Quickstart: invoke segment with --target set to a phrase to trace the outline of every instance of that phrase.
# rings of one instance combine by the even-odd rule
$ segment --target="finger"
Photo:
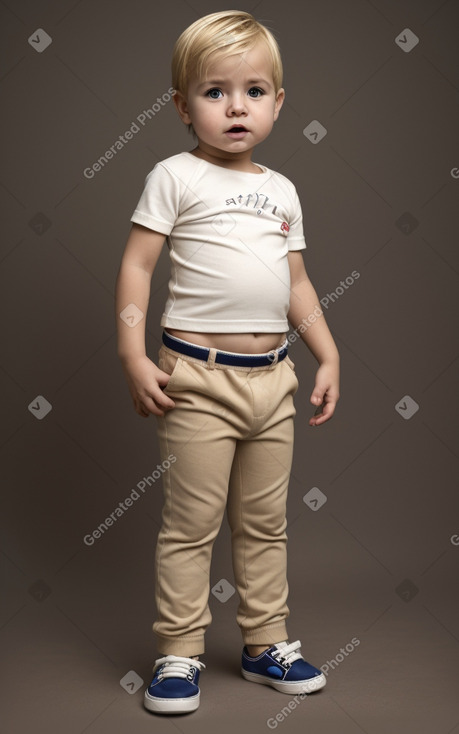
[[[163,416],[166,412],[175,408],[175,402],[161,391],[155,391],[152,395],[145,398],[143,407],[150,412],[156,415]]]
[[[323,409],[321,413],[317,415],[310,419],[309,424],[314,426],[316,425],[320,425],[326,422],[332,418],[336,407],[336,403],[331,401],[326,403],[323,407]]]
[[[325,390],[323,390],[316,386],[313,391],[310,398],[310,402],[314,405],[319,406],[322,404],[325,393]]]
[[[162,391],[161,390],[157,392],[156,391],[152,394],[151,399],[160,409],[171,409],[175,407],[175,402]]]
[[[135,409],[138,415],[142,417],[148,417],[150,414],[148,410],[143,404],[142,402],[138,401],[137,400],[134,404]]]

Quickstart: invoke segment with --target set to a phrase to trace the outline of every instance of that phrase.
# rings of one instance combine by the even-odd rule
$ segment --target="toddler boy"
[[[160,655],[155,664],[154,677],[145,694],[145,708],[157,713],[182,713],[197,710],[200,701],[199,672],[206,667],[199,657],[204,651],[204,634],[212,619],[208,606],[211,553],[226,509],[231,530],[234,577],[239,599],[237,621],[243,637],[242,674],[249,681],[265,684],[287,694],[307,693],[325,686],[325,676],[301,657],[300,642],[287,641],[286,502],[293,447],[294,396],[299,386],[294,365],[287,355],[289,321],[319,362],[311,403],[318,409],[308,424],[321,425],[332,417],[338,397],[339,356],[304,266],[301,250],[305,248],[301,207],[294,185],[282,175],[251,160],[254,147],[268,137],[284,101],[280,52],[272,34],[245,11],[225,11],[202,17],[183,32],[175,45],[172,66],[174,101],[181,119],[195,134],[197,147],[160,161],[147,176],[144,190],[131,219],[133,223],[117,279],[117,314],[133,303],[144,315],[147,311],[152,276],[166,237],[171,263],[168,297],[161,320],[163,332],[157,367],[145,354],[145,319],[131,327],[118,317],[118,351],[137,414],[156,417],[161,459],[169,461],[163,477],[164,506],[155,559],[157,618],[153,626]]]

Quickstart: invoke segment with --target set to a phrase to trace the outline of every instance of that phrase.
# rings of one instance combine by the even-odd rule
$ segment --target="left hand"
[[[320,425],[331,419],[335,411],[336,404],[339,398],[339,367],[338,363],[331,363],[324,362],[320,366],[316,373],[315,386],[310,398],[310,402],[317,408],[323,404],[322,412],[315,415],[309,420],[309,425],[314,426]]]

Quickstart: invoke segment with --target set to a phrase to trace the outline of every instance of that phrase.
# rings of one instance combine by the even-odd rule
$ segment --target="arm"
[[[174,402],[164,394],[161,388],[167,384],[170,376],[161,370],[146,356],[145,337],[145,324],[149,301],[151,279],[165,240],[165,235],[137,224],[133,224],[122,259],[116,282],[116,324],[118,337],[117,350],[133,401],[136,412],[143,417],[148,417],[150,413],[164,416],[164,410],[175,407]],[[142,311],[143,316],[135,326],[131,327],[120,317],[120,313],[132,302]]]
[[[301,251],[289,251],[288,256],[291,284],[290,308],[288,314],[288,319],[293,328],[297,331],[320,365],[316,375],[315,386],[310,398],[310,402],[317,407],[324,403],[322,414],[313,416],[309,421],[310,426],[321,425],[333,416],[339,396],[339,354],[320,307],[319,300],[306,271]]]

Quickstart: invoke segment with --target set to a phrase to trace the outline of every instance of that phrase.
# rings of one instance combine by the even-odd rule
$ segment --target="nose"
[[[245,95],[241,93],[235,93],[230,96],[229,101],[228,107],[227,114],[231,116],[234,115],[240,115],[247,114],[247,111]]]

